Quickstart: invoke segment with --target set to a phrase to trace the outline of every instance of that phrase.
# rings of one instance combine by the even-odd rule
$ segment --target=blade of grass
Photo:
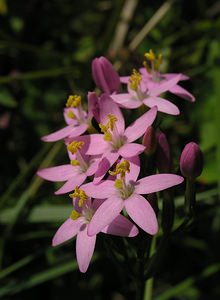
[[[160,295],[156,297],[155,296],[155,300],[168,300],[175,296],[182,295],[184,291],[196,283],[201,280],[203,280],[215,274],[220,271],[220,264],[214,264],[209,266],[202,271],[200,275],[196,276],[192,276],[184,280],[178,284],[165,291]]]
[[[156,12],[153,16],[146,24],[141,30],[130,43],[128,47],[130,49],[128,50],[134,51],[147,35],[157,24],[166,14],[168,12],[172,5],[175,0],[169,0],[165,2],[161,6]]]

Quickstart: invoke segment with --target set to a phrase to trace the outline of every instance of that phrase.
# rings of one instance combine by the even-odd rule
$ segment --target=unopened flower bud
[[[156,137],[156,136],[154,128],[151,126],[149,126],[146,131],[143,138],[142,143],[146,148],[145,149],[145,154],[147,155],[151,155],[155,152],[156,148],[156,142],[157,144]]]
[[[156,136],[157,140],[156,160],[157,167],[160,173],[166,173],[171,171],[172,159],[169,146],[168,141],[165,134],[163,132],[159,132]]]
[[[194,178],[198,177],[201,173],[203,168],[203,155],[198,145],[194,142],[189,142],[184,148],[181,154],[180,161],[180,165],[181,173],[186,177],[190,178]]]
[[[93,59],[92,64],[92,75],[95,82],[98,87],[104,92],[110,94],[119,91],[120,87],[120,80],[119,76],[113,67],[109,60],[102,56],[101,57]]]

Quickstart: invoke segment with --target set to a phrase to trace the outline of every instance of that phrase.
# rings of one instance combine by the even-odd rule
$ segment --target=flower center
[[[120,178],[117,178],[114,185],[115,187],[119,192],[120,197],[124,200],[125,200],[133,194],[134,188],[131,184],[126,184],[125,179],[126,173],[130,173],[130,164],[128,160],[123,160],[122,162],[116,165],[116,167],[115,171],[109,171],[109,174],[113,176],[119,175]]]
[[[85,113],[82,108],[81,101],[81,96],[79,95],[70,95],[67,100],[66,105],[67,108],[73,108],[77,110],[78,116],[72,111],[68,111],[67,116],[68,118],[72,119],[77,120],[79,124],[82,124],[88,122],[88,120],[86,120]]]
[[[124,140],[122,136],[119,134],[116,123],[118,121],[116,116],[111,114],[108,115],[108,120],[107,124],[101,124],[100,122],[99,126],[101,130],[102,133],[104,133],[104,140],[110,143],[114,151],[118,149],[124,144]]]
[[[148,53],[147,51],[144,55],[144,56],[146,60],[144,60],[143,64],[149,74],[153,75],[152,76],[153,81],[159,82],[160,80],[160,67],[163,61],[163,56],[161,53],[157,55],[154,53],[152,49],[150,49]]]

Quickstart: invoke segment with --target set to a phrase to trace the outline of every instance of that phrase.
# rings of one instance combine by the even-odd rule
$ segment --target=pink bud
[[[101,57],[93,59],[92,64],[92,75],[95,82],[98,87],[104,92],[110,94],[119,91],[120,87],[120,79],[117,73],[113,67],[109,60],[102,56]]]
[[[156,149],[156,142],[157,144],[156,138],[155,131],[153,127],[151,126],[149,126],[146,131],[143,138],[142,144],[146,147],[145,150],[146,155],[150,155],[154,153]]]
[[[156,138],[157,138],[157,142],[156,159],[157,167],[160,173],[166,173],[171,171],[172,158],[171,156],[170,149],[166,135],[162,132],[158,132]]]
[[[182,174],[186,177],[190,178],[194,178],[198,177],[201,173],[203,168],[203,155],[198,145],[194,142],[189,142],[184,148],[181,154],[180,161],[180,167]]]

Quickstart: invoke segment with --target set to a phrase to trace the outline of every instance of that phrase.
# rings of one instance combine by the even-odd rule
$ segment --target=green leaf
[[[17,102],[15,100],[7,90],[1,90],[0,93],[0,105],[1,105],[12,108],[17,106]]]

